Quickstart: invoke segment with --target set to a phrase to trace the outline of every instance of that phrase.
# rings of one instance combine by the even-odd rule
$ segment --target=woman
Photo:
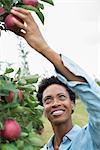
[[[46,150],[99,150],[100,148],[100,87],[88,76],[87,76],[85,72],[73,62],[71,60],[64,56],[57,53],[51,48],[43,37],[40,31],[38,26],[35,21],[30,12],[24,9],[15,7],[11,11],[11,13],[15,15],[24,21],[24,24],[15,19],[14,20],[15,24],[18,26],[19,30],[17,34],[23,37],[31,47],[42,55],[50,61],[54,66],[56,70],[57,78],[57,79],[67,87],[78,94],[86,106],[89,114],[89,118],[88,123],[85,127],[81,128],[78,125],[77,127],[72,124],[71,115],[72,111],[71,111],[74,107],[74,105],[71,101],[66,101],[67,97],[70,100],[70,98],[66,90],[66,93],[65,89],[62,85],[58,85],[55,83],[46,87],[43,92],[43,96],[41,97],[42,103],[43,101],[44,110],[53,128],[54,134],[50,139],[43,149]],[[65,101],[62,102],[62,96],[60,97],[59,95],[65,92],[65,95],[67,94]],[[45,103],[47,102],[52,102],[50,103]],[[65,109],[66,106],[66,110]],[[65,114],[66,111],[66,115]]]

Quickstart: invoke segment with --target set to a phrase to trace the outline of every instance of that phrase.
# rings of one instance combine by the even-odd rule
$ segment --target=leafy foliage
[[[34,11],[38,16],[42,23],[44,24],[44,13],[43,15],[42,11],[44,8],[44,3],[43,2],[47,3],[51,5],[55,5],[54,4],[52,0],[41,0],[39,1],[37,0],[38,4],[39,5],[34,6],[30,5],[26,5],[23,1],[24,0],[1,0],[0,3],[0,28],[3,30],[7,30],[6,26],[5,25],[4,21],[7,15],[10,14],[10,9],[11,11],[12,7],[17,6],[15,7],[20,7],[24,8],[28,10]]]
[[[43,129],[43,124],[41,120],[41,115],[42,117],[43,110],[42,106],[40,106],[36,98],[36,85],[38,81],[39,77],[39,75],[38,74],[23,76],[21,74],[21,69],[18,69],[13,78],[9,77],[12,72],[14,72],[14,69],[12,68],[6,68],[5,72],[1,75],[0,76],[0,131],[2,131],[4,127],[3,126],[4,121],[7,119],[13,119],[17,121],[21,127],[22,130],[20,138],[17,140],[11,141],[7,140],[1,136],[0,137],[0,149],[2,150],[6,149],[9,150],[13,149],[16,150],[23,149],[28,149],[33,150],[33,148],[37,150],[41,147],[43,143],[42,142],[39,135],[37,134],[39,130]],[[10,90],[11,91],[15,94],[14,95],[12,102],[7,101],[6,98],[9,94]],[[22,91],[22,98],[19,102],[18,91]]]
[[[24,51],[22,45],[20,45],[21,43],[19,45],[23,60],[23,63],[24,69],[19,68],[16,73],[15,71],[11,66],[6,68],[4,72],[0,75],[0,150],[17,150],[21,149],[26,150],[40,150],[40,147],[44,144],[41,140],[40,135],[43,130],[43,124],[41,119],[43,111],[43,109],[41,105],[40,107],[38,100],[37,102],[36,93],[37,93],[36,86],[38,82],[39,76],[38,74],[34,74],[32,75],[30,74],[27,62],[26,57],[28,53]],[[51,0],[42,0],[38,1],[38,5],[35,6],[23,4],[23,0],[0,0],[0,29],[3,30],[8,30],[10,29],[5,26],[5,18],[10,14],[10,10],[15,6],[17,7],[21,7],[35,12],[38,16],[42,23],[44,23],[44,14],[41,12],[44,8],[44,4],[47,3],[51,5],[53,5],[53,1]],[[9,119],[16,120],[20,126],[21,128],[21,134],[19,138],[15,140],[15,139],[11,141],[5,137],[4,138],[2,130],[3,131],[5,130],[4,125],[5,120]],[[11,75],[13,72],[14,76],[12,78]],[[1,68],[1,63],[0,66]]]
[[[25,50],[25,46],[22,41],[20,37],[18,36],[17,36],[19,43],[18,44],[19,48],[18,49],[20,53],[19,57],[20,56],[21,57],[21,61],[22,67],[21,66],[22,74],[25,75],[29,75],[30,74],[29,65],[27,60],[28,58],[27,59],[29,52],[28,50]],[[20,70],[19,69],[19,71],[20,71]]]

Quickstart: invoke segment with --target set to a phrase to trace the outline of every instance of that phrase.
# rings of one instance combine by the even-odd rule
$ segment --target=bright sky
[[[99,58],[100,54],[100,49],[99,51],[100,45],[100,1],[98,0],[54,0],[55,6],[46,5],[45,8],[44,12],[45,16],[45,22],[44,27],[42,24],[35,14],[33,12],[33,16],[37,19],[36,20],[40,27],[41,31],[49,44],[53,49],[59,53],[62,53],[71,59],[78,64],[90,74],[94,77],[100,79],[100,68],[99,70],[100,60]],[[2,36],[0,38],[0,61],[14,62],[17,67],[20,63],[20,61],[18,47],[18,40],[15,34],[11,32],[2,32]],[[30,48],[27,43],[23,40],[23,43],[25,43],[26,47],[29,51],[28,60],[31,72],[32,73],[41,73],[39,74],[47,73],[51,75],[52,74],[54,69],[50,62],[49,62],[39,54]]]

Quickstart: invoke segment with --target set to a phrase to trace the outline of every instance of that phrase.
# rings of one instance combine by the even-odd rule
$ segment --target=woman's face
[[[44,90],[43,95],[43,99],[42,97],[44,108],[44,112],[46,116],[51,123],[55,125],[60,124],[66,122],[71,119],[72,110],[74,106],[74,104],[71,100],[68,92],[62,85],[54,84],[53,84],[49,86]]]

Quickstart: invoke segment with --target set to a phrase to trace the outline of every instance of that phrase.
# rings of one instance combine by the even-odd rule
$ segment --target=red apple
[[[19,103],[22,103],[23,97],[23,91],[22,90],[18,90],[18,99]]]
[[[14,97],[14,92],[12,91],[10,91],[8,96],[5,96],[5,98],[6,102],[11,103],[13,101]]]
[[[17,121],[13,119],[7,119],[4,123],[4,128],[2,134],[3,137],[8,140],[11,141],[15,140],[19,138],[21,134],[21,128]]]
[[[14,98],[15,95],[13,91],[10,91],[8,96],[5,96],[5,98],[6,102],[10,103],[13,102]],[[18,90],[18,94],[17,92],[18,96],[18,102],[21,103],[22,103],[23,98],[23,94],[22,90]]]
[[[6,12],[4,8],[2,7],[0,7],[0,14],[4,14]]]
[[[5,23],[5,27],[10,30],[13,31],[17,31],[19,29],[16,25],[14,21],[14,17],[15,18],[22,23],[24,23],[21,19],[16,16],[15,16],[11,14],[10,14],[8,15],[7,15],[4,21]]]
[[[38,4],[38,0],[22,0],[25,5],[33,5],[31,6],[36,7]]]

